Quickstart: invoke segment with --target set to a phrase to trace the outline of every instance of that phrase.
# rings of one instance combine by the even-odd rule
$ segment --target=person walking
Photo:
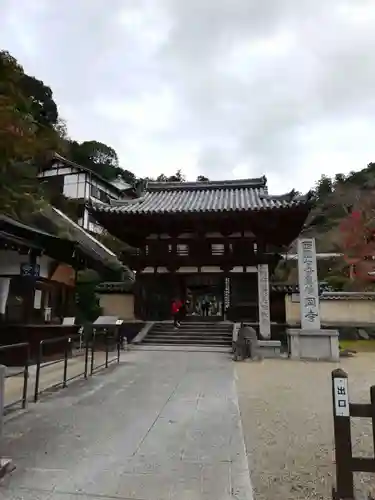
[[[174,327],[177,328],[180,326],[180,311],[182,306],[182,302],[178,299],[174,299],[172,303],[172,305],[171,310],[174,323]]]
[[[201,309],[202,307],[202,315],[205,316],[203,317],[208,316],[208,308],[209,306],[208,301],[205,297],[202,302]]]

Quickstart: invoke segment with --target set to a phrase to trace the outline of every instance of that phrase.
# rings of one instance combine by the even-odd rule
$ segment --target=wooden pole
[[[375,462],[375,386],[372,386],[370,389],[371,412],[372,426],[373,442],[373,446],[374,460]]]
[[[339,368],[332,372],[333,417],[334,425],[335,452],[336,472],[336,494],[338,499],[354,500],[354,487],[352,465],[352,448],[351,433],[350,412],[348,388],[348,374]]]

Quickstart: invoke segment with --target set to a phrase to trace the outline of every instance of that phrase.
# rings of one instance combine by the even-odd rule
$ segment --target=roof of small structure
[[[267,181],[265,177],[249,179],[199,182],[153,182],[145,183],[143,192],[135,200],[113,200],[110,205],[102,204],[93,204],[93,212],[102,212],[124,214],[137,214],[141,215],[170,213],[229,212],[241,212],[288,208],[306,204],[309,200],[309,196],[299,197],[292,192],[284,195],[274,196],[269,195],[267,191]]]
[[[0,213],[0,234],[1,238],[14,244],[30,248],[44,250],[46,254],[55,259],[64,262],[69,262],[74,258],[75,248],[75,243],[64,238],[61,238],[48,232],[42,230],[9,217]]]
[[[115,254],[102,243],[87,232],[63,213],[54,207],[47,205],[43,210],[30,217],[31,226],[0,213],[0,239],[4,240],[15,246],[43,250],[45,254],[60,262],[75,263],[77,255],[86,261],[89,266],[100,271],[111,271],[122,272],[124,267]],[[46,230],[42,230],[37,226],[43,226]]]
[[[101,242],[95,238],[76,223],[65,214],[49,204],[35,217],[35,221],[42,225],[48,226],[52,232],[58,232],[63,233],[67,240],[74,242],[76,249],[88,260],[88,264],[94,269],[99,265],[100,269],[103,266],[108,269],[119,270],[124,267],[117,257],[116,254],[109,249]]]

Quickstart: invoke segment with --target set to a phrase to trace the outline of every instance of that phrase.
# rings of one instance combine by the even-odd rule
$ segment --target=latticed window
[[[177,254],[181,256],[185,256],[189,254],[189,246],[186,244],[177,244]]]
[[[212,244],[211,247],[211,251],[212,255],[223,255],[225,251],[225,249],[224,244],[220,243],[216,243],[218,244]]]

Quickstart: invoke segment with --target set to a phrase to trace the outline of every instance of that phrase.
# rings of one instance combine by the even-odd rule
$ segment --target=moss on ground
[[[357,352],[375,352],[375,342],[374,338],[369,340],[344,340],[340,341],[340,348],[342,349],[353,350]]]

